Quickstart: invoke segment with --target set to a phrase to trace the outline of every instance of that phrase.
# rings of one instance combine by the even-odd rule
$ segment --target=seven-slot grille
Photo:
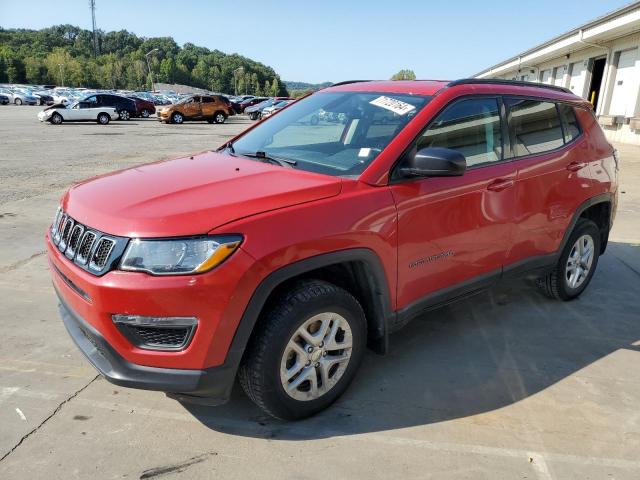
[[[66,257],[85,270],[96,275],[102,275],[108,271],[116,257],[122,254],[126,240],[119,237],[109,236],[79,223],[59,208],[55,215],[51,230],[51,240]]]

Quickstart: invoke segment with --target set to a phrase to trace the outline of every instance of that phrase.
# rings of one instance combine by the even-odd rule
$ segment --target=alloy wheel
[[[314,316],[303,323],[294,333],[285,347],[280,368],[280,379],[285,392],[291,397],[300,401],[308,401],[317,399],[324,395],[336,385],[345,372],[351,358],[353,341],[351,328],[345,318],[337,313],[325,312]]]
[[[593,262],[595,249],[593,238],[589,235],[582,235],[575,242],[568,257],[565,272],[565,276],[568,286],[573,289],[580,287],[587,277],[591,268]]]

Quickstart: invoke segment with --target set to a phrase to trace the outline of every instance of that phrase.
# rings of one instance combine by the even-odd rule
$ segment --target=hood
[[[129,237],[147,237],[180,236],[204,234],[222,225],[241,218],[281,208],[334,196],[340,192],[342,183],[339,178],[307,172],[214,152],[204,152],[197,155],[149,164],[97,177],[73,186],[63,197],[62,206],[67,213],[83,224],[110,234]]]

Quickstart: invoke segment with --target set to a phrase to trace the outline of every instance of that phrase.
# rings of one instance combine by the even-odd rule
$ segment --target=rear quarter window
[[[564,104],[558,104],[558,107],[562,121],[563,125],[564,133],[564,137],[565,143],[569,143],[580,135],[581,131],[579,123],[577,120],[574,108],[572,106]]]
[[[555,103],[541,100],[510,98],[506,98],[507,111],[510,137],[515,156],[518,157],[542,153],[560,148],[564,145],[564,138],[559,115]]]

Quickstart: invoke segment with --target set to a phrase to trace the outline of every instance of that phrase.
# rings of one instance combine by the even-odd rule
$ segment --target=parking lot
[[[53,126],[36,121],[37,107],[0,107],[0,339],[0,479],[62,478],[216,478],[341,479],[345,478],[594,479],[636,479],[640,477],[640,214],[640,147],[618,145],[622,160],[620,205],[607,253],[602,257],[592,284],[578,300],[568,303],[549,301],[526,281],[506,285],[419,318],[391,338],[390,354],[384,357],[369,353],[354,384],[332,408],[311,419],[295,423],[280,422],[264,416],[236,387],[231,403],[216,409],[183,405],[160,394],[117,387],[100,378],[71,341],[59,319],[44,252],[43,235],[65,188],[74,181],[113,170],[214,148],[251,123],[239,115],[220,125],[201,122],[167,126],[152,119]]]

